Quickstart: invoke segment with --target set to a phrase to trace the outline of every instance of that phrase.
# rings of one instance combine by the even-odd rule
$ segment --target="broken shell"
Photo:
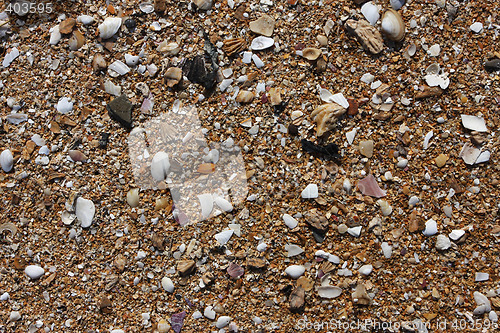
[[[76,215],[71,213],[67,211],[63,211],[61,215],[61,219],[64,225],[69,225],[75,220],[76,216]]]
[[[139,4],[139,7],[142,12],[148,14],[153,12],[154,11],[154,7],[153,4],[149,3],[150,2],[147,2]]]
[[[321,136],[328,131],[334,128],[337,122],[337,118],[344,114],[346,111],[346,109],[339,105],[335,103],[328,103],[330,104],[325,104],[318,107],[312,112],[311,117],[317,124],[317,136]]]
[[[180,52],[180,48],[179,44],[175,42],[167,43],[167,41],[165,40],[158,45],[157,50],[157,51],[166,53],[168,55],[175,55],[179,53]]]
[[[302,51],[302,56],[307,59],[311,61],[313,61],[319,58],[322,53],[321,50],[320,50],[316,48],[304,48]]]
[[[4,232],[6,230],[10,231],[11,235],[9,236],[12,237],[17,233],[17,228],[13,223],[7,222],[0,225],[0,234]]]
[[[151,173],[154,179],[158,181],[160,181],[165,180],[170,168],[170,164],[168,154],[164,152],[159,152],[154,155],[154,156],[151,163]]]
[[[270,16],[266,14],[264,14],[258,19],[249,23],[249,27],[251,31],[257,34],[266,36],[270,37],[272,35],[274,28],[276,20]]]
[[[272,38],[261,36],[260,36],[253,39],[250,48],[253,50],[263,50],[268,48],[274,45],[274,39]]]
[[[383,15],[382,18],[381,29],[384,34],[390,39],[394,41],[398,42],[404,39],[405,33],[405,25],[403,20],[399,13],[392,9],[388,9]]]
[[[174,86],[180,82],[182,78],[182,69],[177,67],[169,67],[165,73],[165,78],[167,82],[167,86],[169,87],[173,87]]]
[[[122,23],[122,19],[117,17],[108,17],[98,27],[100,34],[100,38],[104,39],[108,39],[112,37],[119,29]]]
[[[139,201],[139,190],[138,188],[134,188],[128,191],[126,199],[128,204],[133,208],[138,207],[140,202]]]
[[[249,103],[253,100],[255,96],[253,92],[248,91],[244,90],[241,90],[238,94],[236,98],[236,102],[241,103]]]
[[[0,164],[3,170],[3,171],[7,172],[11,171],[11,170],[13,166],[13,156],[10,150],[8,149],[6,150],[4,150],[0,155]]]
[[[87,158],[83,153],[78,150],[70,150],[69,149],[68,154],[73,161],[78,162],[83,162],[87,160]]]
[[[101,53],[96,53],[93,58],[92,62],[92,66],[95,71],[102,70],[106,68],[107,66],[106,60],[104,58]]]
[[[363,4],[361,8],[361,12],[366,19],[371,25],[375,25],[380,17],[379,10],[377,6],[371,2],[366,2],[368,3]]]
[[[234,38],[232,39],[228,39],[224,40],[222,49],[227,56],[231,56],[242,51],[246,49],[246,44],[245,39],[241,38]]]
[[[77,30],[75,30],[72,35],[68,42],[70,50],[75,51],[79,49],[84,45],[85,41],[85,39],[81,32]]]
[[[342,291],[342,289],[338,287],[334,286],[321,286],[317,288],[318,294],[320,297],[325,298],[335,298],[341,295]]]

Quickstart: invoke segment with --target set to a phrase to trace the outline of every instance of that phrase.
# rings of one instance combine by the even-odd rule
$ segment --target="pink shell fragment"
[[[374,176],[370,174],[363,179],[358,182],[357,186],[364,196],[365,195],[371,196],[373,197],[380,198],[386,196],[386,192],[380,188]]]
[[[244,270],[242,267],[235,263],[231,262],[227,270],[228,273],[232,278],[237,279],[243,275],[244,274]]]

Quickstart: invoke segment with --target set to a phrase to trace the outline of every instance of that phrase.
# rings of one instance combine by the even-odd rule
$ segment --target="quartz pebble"
[[[0,165],[2,168],[4,172],[9,172],[12,170],[13,166],[13,156],[10,150],[9,149],[5,149],[0,155]]]
[[[21,315],[19,311],[11,311],[9,316],[9,320],[10,322],[14,322],[18,321],[21,317]]]
[[[361,141],[359,144],[359,148],[360,154],[368,158],[371,158],[373,155],[374,144],[372,140],[364,140],[366,141]]]
[[[425,228],[423,232],[424,235],[427,236],[431,236],[436,234],[438,230],[437,229],[437,223],[435,220],[431,219],[429,219],[425,224]]]
[[[204,311],[204,316],[209,319],[214,320],[216,316],[216,312],[214,311],[212,306],[207,306]]]
[[[483,29],[483,24],[479,22],[475,22],[470,26],[470,30],[476,33],[480,33]]]
[[[298,226],[298,221],[290,215],[288,214],[284,214],[283,217],[284,222],[287,227],[291,229],[293,229]]]
[[[481,282],[489,280],[489,275],[488,273],[476,272],[475,277],[475,282]]]

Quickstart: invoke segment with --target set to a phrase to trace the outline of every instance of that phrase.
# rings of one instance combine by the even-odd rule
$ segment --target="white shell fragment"
[[[45,271],[43,268],[37,265],[28,265],[25,269],[25,274],[33,280],[35,280],[39,278],[44,275]]]
[[[335,298],[341,295],[342,291],[341,287],[333,286],[325,285],[327,286],[321,286],[317,288],[318,294],[320,297],[325,298],[332,299],[330,298]]]
[[[76,208],[75,210],[76,216],[81,223],[82,228],[87,228],[91,226],[95,212],[95,207],[94,203],[90,200],[85,199],[81,197],[79,197],[76,202]]]
[[[436,234],[437,232],[437,223],[435,220],[431,219],[429,219],[425,224],[425,230],[424,228],[423,234],[426,236],[431,236]]]
[[[433,131],[429,131],[424,138],[423,147],[424,150],[428,148],[429,146],[429,142],[432,137],[433,137]]]
[[[122,86],[116,85],[108,79],[104,82],[104,86],[106,93],[119,97],[121,94],[121,87]]]
[[[288,214],[284,214],[283,217],[284,222],[287,227],[291,229],[293,229],[298,225],[298,221],[290,215]]]
[[[220,245],[225,245],[229,240],[233,234],[235,232],[232,230],[225,230],[221,232],[214,235],[215,239],[219,242]]]
[[[274,39],[272,38],[267,37],[263,36],[260,36],[253,39],[250,46],[251,50],[263,50],[268,48],[274,45]]]
[[[473,295],[476,303],[478,305],[474,311],[474,315],[480,315],[487,312],[491,311],[491,303],[487,297],[481,293],[476,291],[475,291]]]
[[[119,29],[122,23],[122,19],[117,17],[108,17],[98,27],[100,34],[100,38],[104,39],[108,39],[112,37]]]
[[[449,237],[451,239],[454,241],[456,241],[460,239],[461,237],[465,235],[465,231],[460,229],[456,229],[458,230],[452,230],[452,232],[450,232]]]
[[[294,244],[286,244],[285,247],[284,247],[287,252],[287,257],[291,257],[299,255],[303,253],[304,251],[303,249],[298,246]]]
[[[124,75],[130,72],[130,68],[124,63],[118,60],[117,60],[108,66],[108,70],[111,70],[115,72],[119,75]]]
[[[202,218],[205,219],[210,215],[213,209],[214,200],[212,195],[208,193],[203,194],[197,196],[200,202]]]
[[[217,206],[221,209],[226,212],[231,212],[233,209],[233,207],[231,203],[227,200],[221,197],[216,197],[214,201]]]
[[[480,33],[483,29],[483,24],[479,22],[475,22],[470,26],[470,30],[474,32],[475,33]]]
[[[56,107],[57,111],[63,114],[66,114],[72,111],[73,109],[73,102],[67,97],[62,97],[58,102]]]
[[[71,213],[67,211],[63,211],[61,215],[61,219],[64,225],[69,225],[76,219],[76,215]]]
[[[320,88],[319,91],[320,96],[321,100],[327,103],[335,103],[341,106],[346,109],[349,108],[349,103],[342,93],[333,94],[329,91],[326,89]]]
[[[379,20],[380,16],[379,10],[377,6],[371,2],[366,2],[368,3],[363,4],[361,8],[361,12],[368,22],[372,25],[376,25],[377,21]]]
[[[394,41],[398,42],[403,40],[405,35],[405,25],[399,13],[389,8],[382,16],[381,27],[382,32],[390,39]]]
[[[285,270],[285,273],[289,276],[294,279],[296,279],[303,275],[305,271],[305,267],[301,265],[290,265],[292,266],[288,266]]]
[[[92,23],[94,22],[94,18],[92,16],[86,15],[79,15],[77,18],[77,22],[84,24],[82,25],[87,25]]]
[[[140,203],[139,196],[139,188],[133,188],[133,189],[128,190],[126,199],[128,204],[133,208],[138,207]]]
[[[362,274],[365,275],[369,275],[373,270],[373,266],[368,264],[366,265],[364,265],[360,267],[358,271]]]
[[[9,149],[5,149],[0,155],[0,164],[4,172],[9,172],[12,170],[13,164],[13,156],[10,150]]]
[[[384,257],[388,259],[391,258],[392,254],[392,246],[387,243],[388,242],[383,242],[381,245],[381,247]]]
[[[406,2],[406,0],[390,0],[390,3],[392,7],[394,10],[398,10],[404,6]]]
[[[307,199],[312,199],[317,198],[319,194],[318,192],[318,188],[316,184],[309,184],[302,192],[301,194],[302,198]]]
[[[487,273],[480,272],[476,272],[475,277],[475,282],[481,282],[489,280],[489,274]]]
[[[139,63],[140,57],[138,56],[134,56],[130,54],[125,54],[125,61],[128,66],[135,66]]]
[[[430,47],[429,48],[427,52],[431,57],[437,57],[440,53],[441,49],[439,44],[435,44]]]
[[[162,284],[163,289],[170,293],[173,293],[174,289],[174,285],[171,279],[170,278],[165,276],[166,277],[163,277],[161,281],[161,286]]]
[[[486,126],[484,118],[468,115],[461,115],[461,118],[463,126],[468,129],[473,131],[482,132],[487,132],[488,130]]]
[[[19,51],[15,46],[11,51],[6,54],[2,63],[2,64],[4,68],[9,67],[12,62],[20,55]]]
[[[487,150],[482,152],[472,144],[468,142],[463,146],[463,147],[459,155],[464,161],[466,164],[470,165],[482,163],[489,161],[491,155],[490,151]]]
[[[59,25],[56,25],[56,26],[50,29],[51,34],[50,36],[49,43],[50,45],[54,45],[58,44],[62,37],[62,36],[59,29]]]
[[[219,317],[216,323],[216,327],[220,329],[228,325],[231,320],[231,317],[227,316],[222,316],[220,317]]]
[[[157,181],[161,181],[166,179],[168,172],[170,168],[170,164],[168,154],[164,152],[159,152],[154,155],[154,156],[151,163],[151,173],[153,178]]]
[[[451,246],[451,242],[449,238],[447,236],[443,235],[438,235],[436,239],[436,242],[435,246],[437,250],[442,251],[446,250],[447,249]]]

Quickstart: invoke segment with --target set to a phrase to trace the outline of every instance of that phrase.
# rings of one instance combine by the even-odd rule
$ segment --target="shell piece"
[[[63,211],[61,215],[61,219],[64,225],[69,225],[75,220],[76,216],[76,215],[71,213],[67,211]]]
[[[480,150],[470,143],[468,141],[463,147],[459,155],[464,161],[465,163],[469,165],[473,165],[476,161],[478,158],[480,154]]]
[[[260,36],[253,39],[250,46],[251,50],[263,50],[268,48],[274,45],[274,39],[272,38],[267,37],[263,36]]]
[[[204,194],[198,195],[198,198],[200,202],[201,208],[202,218],[205,219],[210,215],[213,209],[214,201],[213,197],[210,193],[206,193]]]
[[[293,229],[298,225],[298,221],[290,215],[288,214],[284,214],[282,218],[283,218],[285,224],[288,228]]]
[[[404,6],[406,2],[406,0],[390,0],[390,3],[394,10],[398,10]]]
[[[372,25],[376,25],[377,22],[380,17],[379,10],[377,6],[371,2],[366,2],[368,3],[363,4],[361,8],[361,12],[368,22]]]
[[[342,289],[336,286],[321,286],[317,288],[318,294],[320,297],[325,298],[332,299],[330,298],[335,298],[341,295],[342,291]]]
[[[9,149],[5,149],[0,155],[0,164],[4,172],[9,172],[12,170],[13,164],[13,156],[10,150]]]
[[[334,128],[337,123],[337,118],[344,114],[347,109],[335,103],[328,103],[320,106],[313,110],[311,117],[317,124],[317,128],[316,132],[317,136],[321,136],[328,131]]]
[[[468,115],[461,115],[461,120],[464,127],[470,130],[480,132],[487,132],[488,130],[486,126],[484,118]]]
[[[228,39],[224,40],[222,49],[227,56],[231,56],[245,50],[246,48],[246,42],[244,38],[235,38],[231,39]]]
[[[290,265],[292,266],[288,266],[285,270],[285,273],[289,276],[294,279],[296,279],[303,275],[305,271],[305,267],[301,265]]]
[[[56,27],[51,28],[51,33],[49,43],[51,45],[56,45],[61,40],[62,36],[59,29],[59,25],[54,26]]]
[[[157,50],[157,51],[166,53],[168,55],[175,55],[179,53],[180,51],[180,47],[178,43],[174,42],[168,43],[167,39],[158,45]]]
[[[229,240],[233,234],[235,232],[232,230],[225,230],[221,232],[214,235],[214,237],[218,242],[221,246],[226,244]]]
[[[266,14],[264,14],[258,19],[249,23],[249,27],[251,31],[257,34],[262,35],[269,37],[271,36],[274,30],[275,23],[275,19],[270,16]]]
[[[313,61],[319,58],[321,55],[322,54],[321,50],[320,50],[316,48],[304,48],[302,51],[302,56],[307,59],[311,61]]]
[[[122,23],[122,19],[117,17],[108,17],[98,27],[100,34],[100,38],[104,39],[108,39],[112,37],[119,29]]]
[[[79,49],[83,46],[85,42],[85,38],[81,32],[77,30],[75,30],[72,35],[68,42],[70,50],[75,51]]]
[[[164,152],[159,152],[154,155],[154,156],[151,163],[151,173],[153,178],[158,181],[161,181],[165,179],[167,175],[170,168],[170,164],[168,154]]]
[[[399,13],[392,9],[388,9],[383,15],[382,18],[381,29],[384,34],[390,39],[394,41],[398,42],[403,40],[405,36],[405,25],[403,20]]]
[[[350,34],[354,35],[363,47],[366,50],[373,54],[378,54],[383,51],[384,47],[384,42],[382,37],[380,33],[374,26],[370,25],[368,21],[362,20],[357,21],[350,19],[346,21],[345,26],[347,30]]]
[[[372,174],[370,174],[358,182],[357,186],[360,190],[363,195],[367,195],[379,198],[386,196],[386,192],[380,188],[375,178]]]
[[[137,188],[133,188],[127,192],[127,196],[126,199],[128,204],[133,208],[139,206],[140,201],[139,200],[139,189]]]
[[[94,203],[90,200],[85,199],[81,197],[77,197],[79,198],[76,201],[76,208],[75,210],[76,216],[81,223],[82,228],[88,228],[92,224],[93,218],[95,214],[95,207]]]
[[[214,201],[217,206],[221,209],[226,212],[231,212],[233,209],[233,207],[231,203],[227,200],[221,197],[216,197]]]
[[[69,157],[75,162],[83,162],[87,160],[87,158],[83,153],[78,150],[69,150],[68,153]]]
[[[253,100],[255,96],[253,92],[245,90],[240,90],[236,98],[236,102],[241,103],[249,103]]]

